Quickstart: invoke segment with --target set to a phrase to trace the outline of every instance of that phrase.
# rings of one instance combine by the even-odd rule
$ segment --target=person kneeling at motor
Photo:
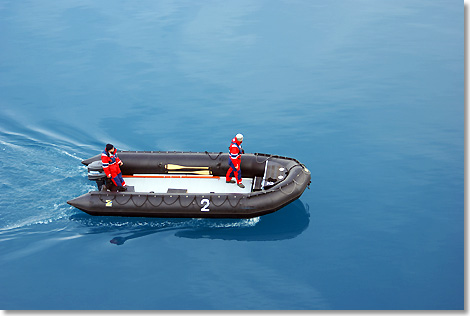
[[[241,146],[241,144],[243,141],[243,134],[237,134],[232,140],[231,144],[229,147],[229,168],[226,175],[226,183],[236,183],[232,180],[232,176],[235,176],[237,184],[240,188],[246,188],[242,183],[241,168],[240,170],[241,162],[241,155],[244,151]]]
[[[118,191],[127,191],[125,180],[124,182],[120,168],[124,164],[117,155],[117,151],[112,144],[107,144],[106,147],[101,156],[102,166],[103,164],[103,170],[107,176],[117,187]]]

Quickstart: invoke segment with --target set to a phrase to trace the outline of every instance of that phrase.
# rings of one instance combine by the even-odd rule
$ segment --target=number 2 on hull
[[[201,209],[202,212],[206,212],[211,211],[208,208],[210,204],[210,200],[208,199],[203,199],[202,198],[201,203],[204,206]]]

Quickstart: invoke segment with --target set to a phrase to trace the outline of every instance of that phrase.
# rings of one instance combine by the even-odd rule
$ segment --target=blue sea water
[[[464,8],[461,2],[410,0],[384,1],[366,0],[344,1],[295,0],[185,1],[0,0],[0,309],[140,309],[367,310],[464,309]],[[164,219],[92,217],[66,204],[67,200],[95,189],[80,161],[99,153],[109,141],[122,150],[226,151],[232,137],[239,132],[245,134],[244,150],[295,157],[312,171],[312,183],[299,200],[270,215],[247,220],[219,219]]]

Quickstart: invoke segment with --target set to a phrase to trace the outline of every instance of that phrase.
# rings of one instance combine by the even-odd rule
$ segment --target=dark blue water
[[[455,1],[279,1],[0,1],[0,309],[457,309],[464,309],[464,7]],[[232,136],[244,133],[244,150],[295,157],[312,171],[312,183],[299,200],[275,213],[250,220],[164,219],[93,217],[67,205],[65,201],[94,189],[80,161],[100,152],[109,141],[122,150],[226,151]]]

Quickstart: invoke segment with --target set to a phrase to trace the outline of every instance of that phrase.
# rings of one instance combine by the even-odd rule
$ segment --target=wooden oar
[[[185,166],[173,164],[168,164],[164,166],[166,167],[166,169],[170,171],[171,170],[192,169],[190,170],[196,169],[205,170],[209,170],[209,167],[205,167],[191,166]]]
[[[205,175],[209,175],[211,174],[209,170],[192,171],[182,170],[169,170],[169,175],[170,173],[172,174],[176,173],[185,174],[192,174]]]

